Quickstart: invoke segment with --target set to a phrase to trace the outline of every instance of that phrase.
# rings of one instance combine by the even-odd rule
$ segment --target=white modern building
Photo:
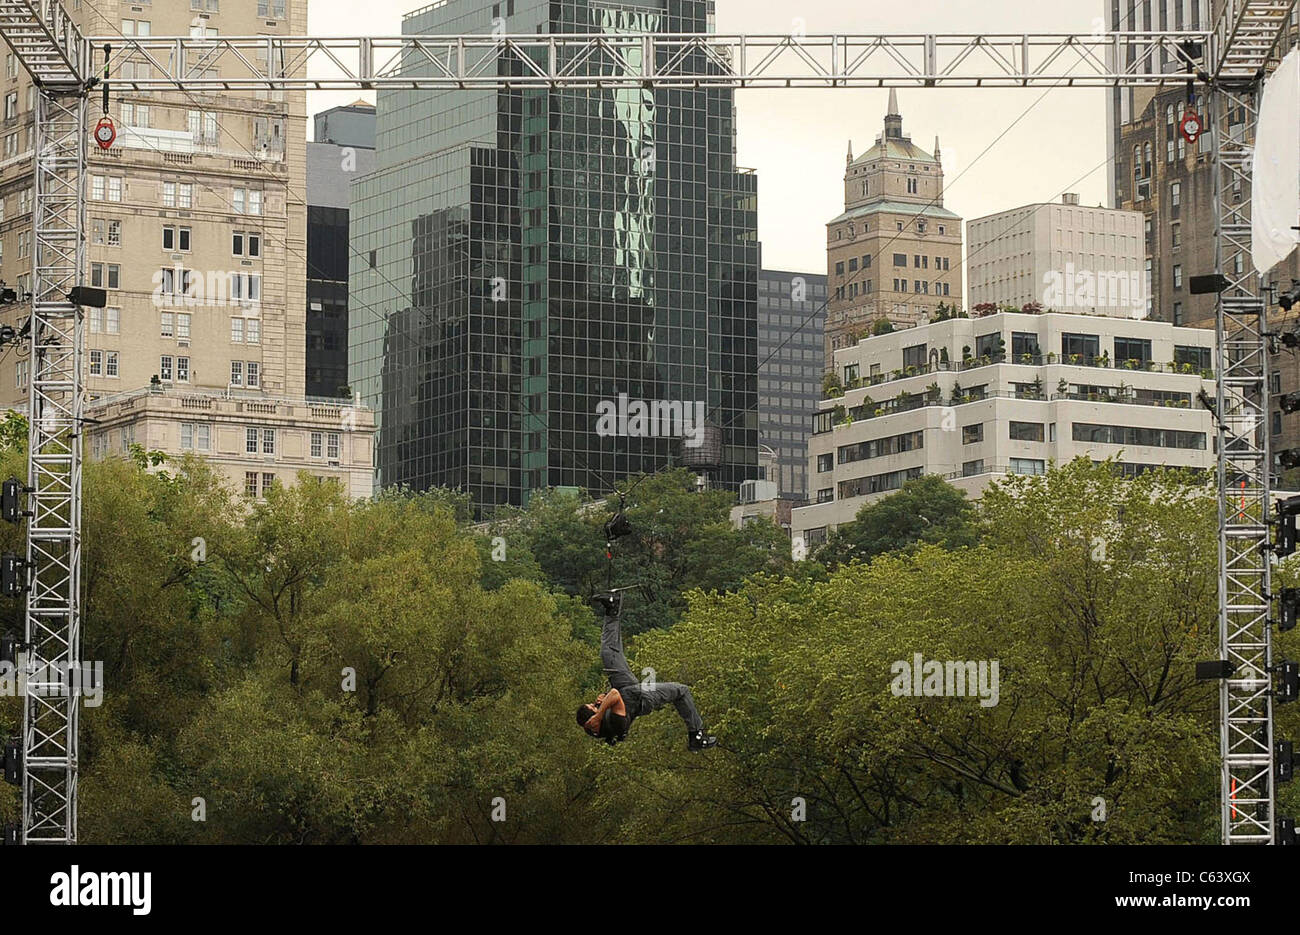
[[[969,308],[990,304],[1017,309],[1034,302],[1048,310],[1147,318],[1151,293],[1145,250],[1144,217],[1140,212],[1079,205],[1077,195],[1065,194],[1061,203],[1032,204],[970,221],[967,226]]]
[[[901,487],[907,479],[936,473],[976,498],[995,478],[1012,473],[1034,474],[1081,456],[1100,461],[1113,457],[1133,473],[1158,465],[1210,469],[1214,464],[1212,415],[1196,401],[1201,388],[1213,394],[1213,332],[1112,316],[1053,313],[997,313],[985,317],[953,319],[865,339],[835,353],[836,373],[844,386],[844,395],[820,401],[809,444],[810,504],[792,510],[792,534],[815,546],[839,525],[853,519],[862,506]]]

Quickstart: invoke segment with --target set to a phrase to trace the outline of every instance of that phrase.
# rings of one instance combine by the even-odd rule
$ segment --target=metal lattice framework
[[[1222,8],[1214,33],[1212,115],[1216,225],[1216,269],[1230,280],[1217,305],[1216,334],[1221,374],[1217,393],[1219,510],[1219,629],[1221,658],[1234,663],[1234,675],[1220,682],[1221,823],[1223,844],[1275,842],[1276,815],[1271,628],[1270,475],[1268,405],[1267,305],[1251,261],[1251,171],[1259,96],[1263,74],[1275,58],[1297,0],[1229,0]]]
[[[29,595],[26,617],[29,669],[77,662],[79,653],[81,336],[80,312],[65,298],[83,270],[86,93],[105,68],[119,89],[197,93],[241,90],[688,87],[1159,87],[1197,76],[1210,81],[1217,212],[1217,270],[1224,273],[1250,251],[1249,178],[1256,98],[1296,0],[1225,0],[1213,32],[1182,31],[1063,34],[758,36],[697,34],[339,37],[81,37],[57,0],[0,0],[0,33],[40,86],[36,139],[30,454]],[[1269,548],[1266,315],[1256,276],[1228,274],[1232,284],[1220,299],[1216,325],[1219,350],[1220,635],[1223,657],[1237,663],[1236,675],[1221,684],[1223,842],[1270,843],[1274,840]],[[29,697],[24,708],[23,840],[31,842],[76,841],[77,698]]]
[[[368,37],[96,37],[88,39],[93,72],[102,71],[104,44],[113,47],[107,64],[115,76],[126,61],[148,66],[148,77],[114,78],[116,86],[139,91],[204,91],[254,89],[500,88],[695,87],[765,88],[920,87],[1017,87],[1055,85],[1084,87],[1151,86],[1186,78],[1191,63],[1184,44],[1208,42],[1209,34],[1191,31],[1078,34],[830,35],[600,34],[495,36],[487,35]]]
[[[81,683],[70,674],[80,661],[81,361],[81,311],[68,300],[68,292],[79,283],[84,263],[84,180],[86,137],[86,89],[80,62],[86,45],[57,1],[0,0],[0,27],[7,42],[38,83],[34,144],[32,311],[28,350],[30,354],[27,561],[28,592],[25,610],[23,664],[27,680],[22,727],[22,840],[26,843],[75,843],[77,835],[78,717]]]

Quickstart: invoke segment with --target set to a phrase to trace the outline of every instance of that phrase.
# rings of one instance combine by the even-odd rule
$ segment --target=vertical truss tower
[[[1259,99],[1266,70],[1275,59],[1297,0],[1225,0],[1216,23],[1210,55],[1216,237],[1216,270],[1229,280],[1217,303],[1216,330],[1220,375],[1216,400],[1218,413],[1219,619],[1220,657],[1236,666],[1231,677],[1220,681],[1221,826],[1223,844],[1274,843],[1276,831],[1271,616],[1270,458],[1268,404],[1267,304],[1251,260],[1251,171]]]
[[[28,479],[27,594],[21,665],[27,677],[22,726],[22,842],[75,843],[77,838],[77,754],[80,681],[71,674],[80,661],[81,381],[81,314],[67,296],[80,281],[84,250],[84,197],[87,86],[81,66],[85,43],[57,0],[0,0],[0,30],[39,88],[35,118],[32,301],[29,347],[31,364]]]

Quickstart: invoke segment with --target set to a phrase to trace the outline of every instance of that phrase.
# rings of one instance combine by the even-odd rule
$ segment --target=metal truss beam
[[[39,86],[46,88],[80,89],[86,74],[83,57],[86,47],[80,32],[57,0],[0,0],[0,34]]]
[[[1249,269],[1249,148],[1260,81],[1273,58],[1296,0],[1225,0],[1215,30],[1070,34],[957,34],[768,36],[689,34],[341,37],[81,37],[57,0],[0,0],[0,32],[41,88],[36,127],[30,454],[29,592],[25,629],[31,674],[66,671],[80,660],[81,369],[83,337],[79,312],[65,297],[84,266],[85,93],[106,67],[121,90],[208,93],[236,90],[594,88],[616,87],[839,88],[914,87],[1159,86],[1210,70],[1215,145],[1217,269],[1233,278],[1218,307],[1220,641],[1223,656],[1237,664],[1235,676],[1221,683],[1223,842],[1272,843],[1274,833],[1270,602],[1266,315],[1254,276],[1230,273],[1240,256]],[[40,674],[24,702],[23,840],[76,842],[77,708],[76,686]]]
[[[87,107],[84,93],[38,94],[34,150],[35,172],[32,322],[28,348],[31,359],[28,475],[30,488],[27,544],[28,582],[24,632],[28,686],[23,705],[23,839],[25,843],[76,843],[77,836],[78,723],[81,683],[71,675],[80,662],[80,586],[82,434],[82,326],[80,310],[68,301],[68,292],[80,282],[84,256],[84,184]]]
[[[1277,53],[1284,37],[1297,0],[1219,0],[1221,7],[1214,28],[1214,46],[1216,53],[1212,61],[1212,78],[1217,83],[1243,87],[1262,80],[1265,69],[1279,57]]]
[[[140,91],[223,91],[253,89],[359,89],[675,87],[719,86],[733,88],[1128,86],[1154,86],[1185,79],[1195,65],[1183,43],[1208,44],[1209,32],[1163,31],[1084,34],[745,35],[675,34],[479,35],[371,37],[93,37],[86,40],[86,59],[93,74],[103,73],[103,45],[113,47],[107,64],[116,87]],[[121,77],[123,63],[136,63],[131,77]],[[140,64],[148,66],[148,77],[140,77]]]
[[[1220,682],[1221,836],[1223,844],[1272,844],[1277,840],[1273,719],[1274,680],[1271,638],[1271,476],[1268,399],[1267,306],[1252,260],[1251,175],[1259,98],[1265,73],[1275,61],[1297,0],[1225,0],[1215,27],[1211,56],[1216,270],[1229,280],[1216,305],[1216,335],[1221,373],[1218,384],[1219,592],[1220,657],[1234,664],[1234,675]]]

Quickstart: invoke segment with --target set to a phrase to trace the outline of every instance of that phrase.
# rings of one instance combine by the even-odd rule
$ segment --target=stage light
[[[1280,295],[1278,301],[1279,306],[1285,311],[1290,311],[1295,304],[1300,303],[1300,282],[1293,282],[1292,287],[1289,291]]]
[[[1279,598],[1281,610],[1281,617],[1279,623],[1279,632],[1285,632],[1294,628],[1297,621],[1297,613],[1300,609],[1300,588],[1282,588]]]
[[[1300,391],[1295,391],[1284,395],[1280,399],[1280,406],[1284,414],[1291,414],[1300,411]]]

